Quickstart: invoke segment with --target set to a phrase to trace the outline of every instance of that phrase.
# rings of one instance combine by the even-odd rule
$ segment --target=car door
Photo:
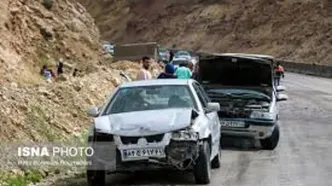
[[[220,130],[221,132],[221,127],[218,114],[217,112],[211,112],[212,118],[214,122],[214,130],[216,137],[216,144],[218,144],[217,148],[218,146],[219,148],[220,138],[220,134],[221,136]],[[204,88],[203,87],[203,86],[198,83],[198,86],[206,100],[208,101],[206,102],[211,102],[211,100],[207,93],[206,93]],[[217,149],[219,149],[218,147]]]
[[[207,111],[206,109],[208,102],[210,102],[210,98],[209,98],[200,84],[196,82],[194,82],[193,86],[202,104],[204,111],[205,109],[206,111],[205,114],[209,122],[209,126],[211,131],[212,145],[212,150],[211,154],[213,158],[217,153],[218,153],[220,140],[220,125],[219,118],[217,114],[217,112],[213,112]]]

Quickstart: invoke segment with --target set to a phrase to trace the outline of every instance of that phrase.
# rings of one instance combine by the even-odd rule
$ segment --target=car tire
[[[87,178],[88,186],[105,186],[106,184],[106,172],[103,170],[87,170]]]
[[[214,169],[220,168],[221,164],[221,148],[219,144],[219,148],[218,153],[214,158],[211,163],[211,168]]]
[[[206,141],[204,141],[199,150],[199,156],[196,161],[196,163],[194,167],[194,172],[195,180],[197,184],[206,184],[210,183],[211,173],[210,150],[210,146],[208,142]]]
[[[274,129],[271,136],[265,139],[260,140],[261,145],[264,150],[274,150],[277,146],[279,141],[280,135],[280,130],[278,124]]]

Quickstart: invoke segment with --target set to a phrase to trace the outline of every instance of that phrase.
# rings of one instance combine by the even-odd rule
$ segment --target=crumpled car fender
[[[208,121],[205,117],[201,116],[197,117],[194,121],[192,125],[192,129],[196,132],[198,132],[199,136],[199,139],[204,139],[208,138],[211,134],[211,132]]]

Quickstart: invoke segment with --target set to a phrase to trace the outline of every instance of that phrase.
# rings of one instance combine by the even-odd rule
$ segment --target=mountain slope
[[[136,1],[122,0],[100,0],[93,1],[79,0],[88,10],[96,20],[96,24],[100,27],[102,38],[121,43],[143,41],[151,41],[156,40],[169,46],[175,45],[179,47],[190,48],[197,50],[224,52],[246,52],[270,54],[282,58],[312,63],[332,64],[332,1],[326,0],[254,0],[250,1],[238,0],[180,0],[170,0],[166,1],[160,0],[140,0]]]
[[[42,0],[38,1],[34,0],[1,0],[0,5],[0,77],[0,83],[10,82],[29,83],[37,83],[40,81],[39,70],[44,63],[54,67],[56,59],[64,58],[66,62],[77,65],[82,68],[98,62],[99,58],[99,41],[99,29],[95,26],[93,18],[88,14],[83,6],[75,2],[73,3],[67,0],[54,0],[53,6],[49,9],[45,8]]]

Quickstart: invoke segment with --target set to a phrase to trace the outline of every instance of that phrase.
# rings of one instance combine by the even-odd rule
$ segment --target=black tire
[[[106,184],[106,172],[102,170],[87,170],[87,178],[88,186],[105,186]]]
[[[210,147],[208,142],[206,141],[204,141],[199,150],[199,156],[194,167],[194,172],[195,180],[197,184],[208,184],[210,183],[211,173],[210,151]]]
[[[211,163],[211,168],[214,169],[220,168],[221,164],[221,148],[219,144],[219,149],[218,153],[214,158]]]
[[[260,140],[261,145],[264,150],[274,150],[277,146],[279,141],[280,135],[280,130],[278,125],[277,125],[272,133],[273,134],[269,137],[265,139]]]

